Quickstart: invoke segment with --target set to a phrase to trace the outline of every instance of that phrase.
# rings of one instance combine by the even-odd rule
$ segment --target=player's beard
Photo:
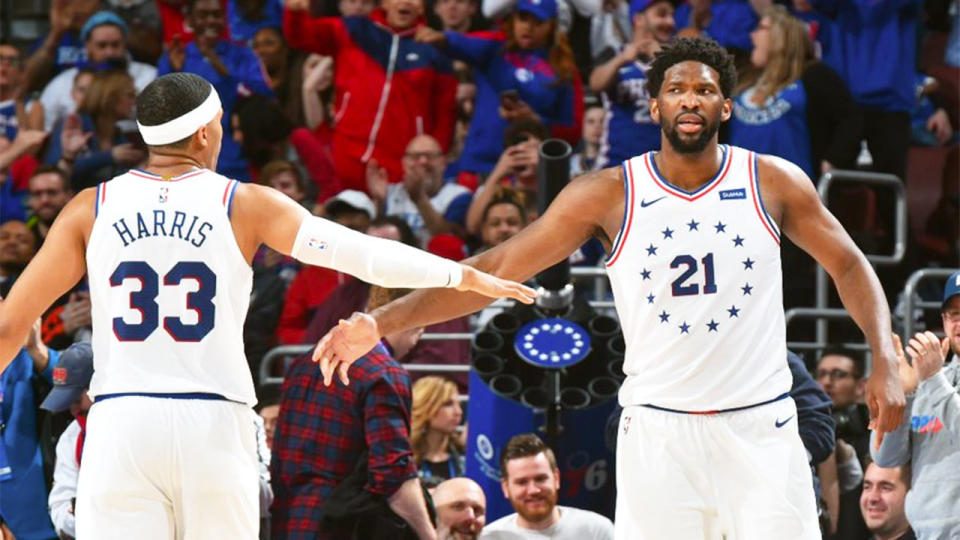
[[[715,118],[711,119],[700,113],[696,112],[683,111],[676,116],[687,114],[694,114],[700,117],[703,122],[703,128],[695,138],[686,140],[682,139],[680,134],[677,129],[677,123],[675,119],[662,118],[661,122],[662,130],[666,135],[671,145],[676,152],[683,154],[694,154],[702,152],[717,132],[720,124],[720,117],[719,113]]]
[[[548,517],[553,511],[557,503],[558,496],[556,491],[550,490],[541,494],[538,498],[546,502],[548,504],[536,509],[531,509],[521,500],[516,501],[511,498],[511,504],[517,513],[526,520],[530,522],[538,522]]]

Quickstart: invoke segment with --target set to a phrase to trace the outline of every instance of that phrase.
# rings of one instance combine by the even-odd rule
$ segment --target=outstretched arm
[[[609,238],[615,235],[622,219],[623,189],[620,168],[612,168],[581,176],[569,184],[553,202],[544,215],[508,241],[464,262],[477,269],[509,280],[523,281],[565,258],[592,236],[599,235]],[[376,310],[371,315],[356,314],[326,335],[317,346],[312,359],[320,362],[328,385],[334,369],[342,369],[340,378],[344,378],[346,367],[359,356],[365,353],[384,335],[457,317],[477,311],[489,303],[490,299],[474,294],[463,294],[450,290],[435,289],[427,291],[417,291]]]
[[[309,264],[331,268],[351,274],[367,282],[386,287],[416,288],[433,287],[449,287],[464,290],[475,290],[491,297],[509,297],[530,303],[535,293],[527,287],[488,276],[460,264],[396,242],[366,235],[322,218],[310,215],[304,208],[274,189],[260,185],[246,184],[237,187],[234,202],[233,225],[239,239],[242,251],[249,261],[260,244],[265,244],[275,250]]]
[[[867,386],[867,402],[871,416],[871,428],[883,433],[892,431],[900,423],[905,405],[905,400],[898,373],[896,357],[890,337],[891,325],[888,305],[878,279],[869,263],[837,220],[822,204],[811,182],[797,166],[784,160],[770,156],[762,156],[758,162],[758,173],[765,204],[790,239],[817,260],[832,277],[844,306],[864,333],[873,353],[872,371]]]
[[[92,227],[94,216],[95,189],[91,188],[80,193],[66,205],[52,226],[40,250],[14,284],[7,298],[0,303],[0,373],[4,370],[23,345],[31,326],[52,303],[77,283],[86,272],[85,257],[86,240]]]

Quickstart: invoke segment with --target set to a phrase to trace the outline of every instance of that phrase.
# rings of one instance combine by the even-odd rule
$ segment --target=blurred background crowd
[[[904,283],[915,269],[958,266],[960,217],[960,11],[955,0],[380,0],[142,0],[0,0],[0,298],[36,253],[61,209],[79,191],[146,164],[146,149],[134,122],[136,94],[158,75],[180,71],[198,74],[213,83],[222,99],[224,139],[217,171],[234,179],[273,186],[314,213],[370,235],[391,238],[457,261],[500,244],[536,219],[538,147],[546,138],[561,138],[574,148],[570,172],[575,177],[660,148],[660,128],[650,119],[645,71],[657,51],[676,37],[709,36],[734,54],[740,74],[731,119],[721,130],[721,142],[793,160],[819,185],[823,175],[852,170],[893,175],[906,196],[862,185],[840,185],[831,192],[831,208],[865,252],[881,254],[904,248],[899,262],[877,268],[899,326],[942,328],[939,314],[905,310]],[[276,346],[314,343],[342,317],[384,303],[392,294],[330,269],[308,267],[263,247],[254,260],[255,277],[244,335],[248,363],[259,388],[263,433],[263,502],[276,538],[299,537],[296,508],[322,505],[336,481],[306,495],[289,487],[305,471],[337,470],[337,482],[354,472],[358,452],[369,447],[372,482],[363,489],[395,501],[416,476],[432,489],[433,524],[468,537],[484,528],[484,493],[466,480],[437,485],[465,474],[463,397],[469,393],[466,372],[410,379],[403,364],[469,365],[471,344],[462,340],[420,340],[420,333],[476,333],[497,310],[388,338],[389,349],[371,352],[368,393],[342,389],[340,419],[322,415],[315,382],[312,364],[303,360],[262,364],[265,354]],[[4,538],[36,539],[72,535],[72,497],[57,490],[61,450],[76,472],[82,453],[85,398],[79,393],[45,413],[39,406],[52,385],[82,386],[89,352],[75,349],[91,335],[90,297],[82,282],[44,315],[26,346],[22,372],[7,369],[0,392],[0,425],[8,458],[32,470],[6,482],[0,466],[0,514]],[[838,429],[833,468],[823,472],[825,537],[867,539],[875,524],[863,501],[883,481],[907,492],[910,473],[870,465],[862,406],[863,358],[855,351],[840,349],[808,356],[805,367],[832,401]],[[560,472],[550,450],[522,439],[501,463],[505,495],[520,515],[515,526],[574,521],[606,539],[608,521],[556,506]],[[785,308],[810,306],[815,284],[813,261],[787,242],[783,243]],[[310,418],[342,425],[342,440],[325,443],[336,451],[289,441],[327,429]],[[570,257],[574,267],[602,266],[603,248],[592,240]],[[512,460],[540,470],[539,481],[513,486]],[[918,299],[940,303],[942,288],[918,287]],[[898,236],[895,207],[906,204],[906,234]],[[797,324],[790,338],[809,339],[812,330]],[[596,294],[592,281],[580,280],[579,294]],[[373,426],[366,414],[386,416],[386,424]],[[854,460],[861,475],[843,475]],[[943,324],[958,315],[944,306]]]

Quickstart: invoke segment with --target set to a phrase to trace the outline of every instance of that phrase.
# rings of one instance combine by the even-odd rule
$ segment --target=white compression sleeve
[[[302,262],[313,265],[327,267],[353,275],[368,283],[391,288],[414,288],[457,287],[462,281],[462,268],[460,264],[395,241],[369,236],[317,216],[309,216],[302,221],[290,255]]]

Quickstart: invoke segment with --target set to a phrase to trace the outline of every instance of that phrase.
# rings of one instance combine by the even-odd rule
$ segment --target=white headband
[[[211,92],[204,102],[194,109],[187,113],[162,124],[151,126],[145,126],[137,122],[142,138],[147,145],[158,146],[173,143],[187,138],[194,134],[199,128],[209,123],[221,109],[221,103],[217,91],[211,85]]]

